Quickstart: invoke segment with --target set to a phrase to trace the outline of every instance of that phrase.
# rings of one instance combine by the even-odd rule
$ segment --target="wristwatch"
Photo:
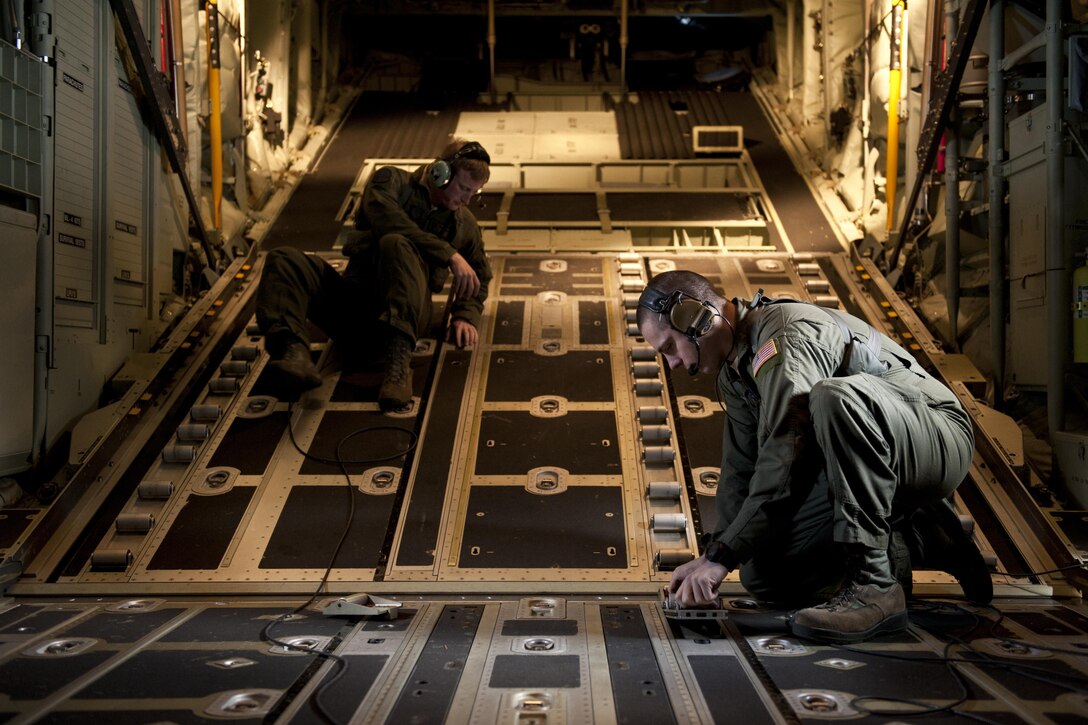
[[[708,561],[716,563],[722,563],[728,553],[728,549],[725,544],[718,540],[714,540],[707,545],[704,551],[704,556]]]

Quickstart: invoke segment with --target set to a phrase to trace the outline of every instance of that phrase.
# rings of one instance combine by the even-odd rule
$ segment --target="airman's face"
[[[468,170],[462,169],[455,174],[448,185],[439,191],[440,204],[449,210],[454,211],[468,204],[480,191],[483,184],[473,179]]]
[[[684,334],[667,323],[660,325],[652,319],[645,322],[640,329],[643,337],[662,357],[670,369],[682,368],[691,374],[705,374],[716,375],[724,360],[718,337],[718,329],[716,324],[711,333],[700,338],[700,348]]]

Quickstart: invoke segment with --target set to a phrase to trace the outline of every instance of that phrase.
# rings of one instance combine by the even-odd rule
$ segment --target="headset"
[[[646,287],[639,299],[639,306],[661,314],[667,314],[672,327],[686,336],[693,342],[702,337],[710,331],[714,317],[721,317],[720,312],[707,300],[700,301],[681,291],[666,293],[651,287]]]
[[[699,300],[679,290],[671,293],[666,293],[651,287],[647,286],[641,295],[638,304],[656,313],[666,314],[672,327],[686,336],[696,349],[698,359],[686,369],[691,377],[698,373],[701,357],[700,339],[710,331],[714,318],[719,317],[732,327],[731,323],[707,300]]]
[[[733,323],[707,300],[700,301],[679,290],[672,293],[666,293],[651,287],[647,286],[641,295],[638,304],[656,313],[667,314],[672,327],[686,336],[696,349],[697,361],[687,368],[688,373],[693,376],[697,374],[701,357],[700,339],[710,331],[714,318],[719,317],[731,331],[732,343],[729,351],[725,356],[726,361],[730,358],[737,345],[736,330]],[[783,298],[772,300],[765,297],[763,288],[759,288],[747,308],[752,310],[779,302],[797,302],[798,300]]]
[[[432,163],[429,171],[431,183],[438,189],[444,189],[451,181],[454,175],[453,166],[454,162],[461,158],[476,159],[490,165],[490,156],[480,143],[472,141],[466,143],[449,157],[438,159]]]

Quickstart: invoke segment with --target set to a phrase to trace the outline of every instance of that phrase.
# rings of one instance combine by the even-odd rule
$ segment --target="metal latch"
[[[323,610],[323,615],[338,616],[362,616],[383,617],[389,619],[396,619],[401,602],[374,595],[361,593],[336,599],[327,604]]]

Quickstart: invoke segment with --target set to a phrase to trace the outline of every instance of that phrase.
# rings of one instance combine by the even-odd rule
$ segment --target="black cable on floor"
[[[348,465],[369,464],[379,463],[404,456],[414,450],[418,442],[418,435],[412,430],[390,425],[378,425],[359,428],[343,436],[338,442],[335,449],[335,459],[326,459],[303,450],[296,440],[290,421],[293,405],[288,403],[288,434],[294,448],[307,459],[322,463],[338,465],[347,482],[346,490],[348,495],[348,516],[345,526],[316,589],[308,600],[291,611],[268,622],[261,631],[261,639],[288,650],[301,652],[334,662],[334,671],[320,682],[311,694],[310,699],[319,715],[331,725],[337,725],[337,721],[326,708],[321,696],[347,672],[348,664],[344,658],[334,653],[291,644],[272,636],[271,631],[276,624],[287,620],[310,606],[322,594],[332,570],[352,527],[355,513],[355,498]],[[346,461],[341,454],[344,444],[360,435],[381,430],[393,430],[407,434],[411,439],[405,448],[390,455]]]
[[[1045,668],[1007,662],[978,651],[965,638],[985,623],[989,623],[989,634],[995,639],[1038,649],[1052,649],[997,635],[995,631],[1004,619],[1004,615],[997,607],[986,606],[998,616],[991,618],[985,617],[959,604],[927,603],[930,609],[937,611],[950,607],[959,613],[968,615],[974,622],[963,635],[950,635],[941,655],[933,657],[914,657],[883,651],[864,649],[846,645],[833,645],[838,649],[865,655],[909,662],[913,664],[922,663],[944,664],[958,684],[961,694],[957,699],[946,705],[938,705],[914,699],[868,695],[856,697],[851,702],[852,707],[864,714],[893,717],[910,717],[943,713],[953,714],[993,725],[999,724],[976,713],[955,709],[971,697],[963,675],[954,665],[963,664],[982,668],[994,667],[1079,694],[1087,692],[1088,678],[1073,676]],[[884,702],[920,708],[916,710],[882,709],[864,706],[866,701]],[[978,659],[949,656],[950,647],[958,644]],[[1065,651],[1069,654],[1084,656],[1088,653]],[[1064,678],[1066,683],[1056,681]]]

